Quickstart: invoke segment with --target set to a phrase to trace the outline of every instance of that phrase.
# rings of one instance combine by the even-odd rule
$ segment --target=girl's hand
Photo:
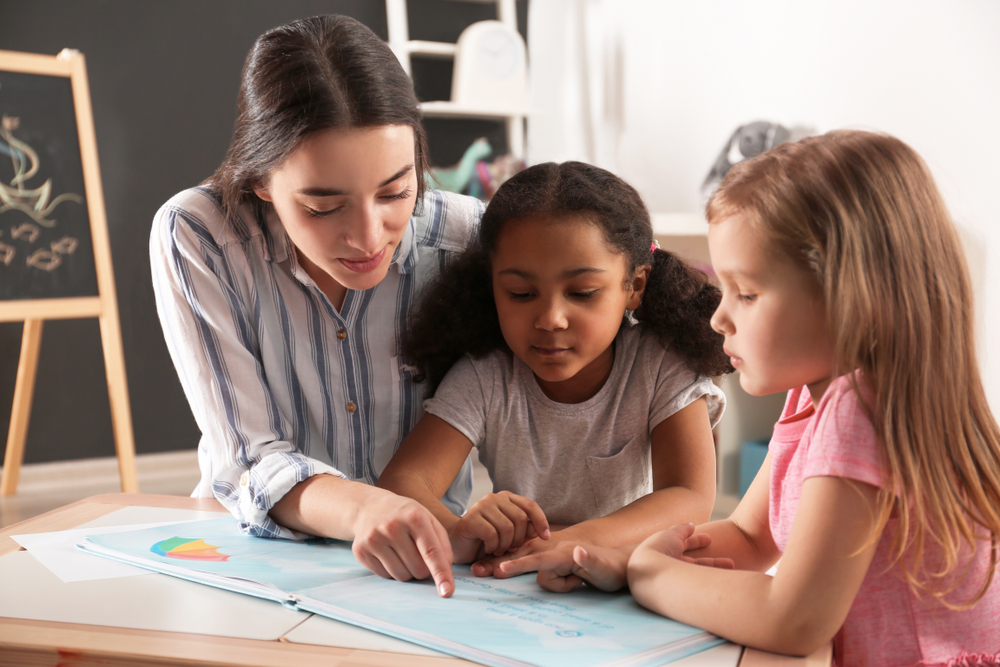
[[[501,579],[510,575],[498,567],[506,562],[537,554],[541,554],[557,548],[564,542],[575,544],[590,544],[586,539],[568,529],[554,531],[544,539],[536,538],[527,540],[511,552],[497,555],[491,558],[484,558],[474,563],[472,567],[472,573],[478,577],[494,576]]]
[[[549,524],[541,508],[533,500],[505,491],[489,494],[473,505],[460,520],[451,526],[448,531],[454,553],[455,563],[468,563],[489,554],[499,556],[519,547],[526,541],[538,538],[546,541],[550,535]]]
[[[500,563],[494,571],[495,576],[513,576],[532,571],[539,571],[536,580],[541,587],[554,592],[567,592],[579,586],[585,581],[595,588],[609,592],[618,590],[625,586],[627,581],[627,566],[631,548],[606,548],[567,540],[559,543],[555,548]]]
[[[684,553],[706,547],[711,544],[711,537],[706,533],[694,534],[695,526],[691,523],[676,525],[667,530],[655,533],[641,543],[635,550],[633,555],[652,552],[691,563],[727,569],[734,569],[734,561],[729,558],[692,558]]]

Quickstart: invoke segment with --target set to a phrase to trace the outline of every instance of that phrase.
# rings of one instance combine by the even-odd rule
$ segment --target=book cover
[[[263,598],[400,638],[449,654],[497,667],[555,667],[563,664],[584,667],[639,667],[665,664],[723,643],[722,639],[701,630],[664,618],[639,606],[627,592],[608,594],[583,587],[566,595],[542,590],[531,575],[502,579],[473,577],[468,566],[454,566],[456,590],[451,598],[439,598],[432,581],[400,582],[376,577],[355,560],[349,543],[323,539],[302,542],[251,537],[240,534],[235,521],[228,517],[112,534],[90,536],[78,546],[85,551],[208,585]]]

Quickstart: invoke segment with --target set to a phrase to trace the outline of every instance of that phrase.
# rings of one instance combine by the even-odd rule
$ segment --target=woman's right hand
[[[450,597],[455,589],[453,573],[451,567],[453,555],[448,533],[430,511],[416,501],[379,489],[370,489],[378,493],[372,493],[359,508],[354,524],[353,554],[360,563],[377,575],[402,581],[432,577],[441,597]]]
[[[523,542],[535,538],[548,539],[550,535],[549,525],[543,511],[533,500],[505,491],[487,495],[474,504],[448,531],[456,563],[470,563],[488,555],[500,556],[520,546]]]

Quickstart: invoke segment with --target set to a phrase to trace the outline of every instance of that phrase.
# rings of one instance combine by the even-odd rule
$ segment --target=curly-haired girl
[[[708,519],[715,496],[715,458],[711,429],[723,411],[725,398],[709,378],[732,370],[709,320],[721,298],[709,279],[654,243],[649,215],[636,190],[614,175],[592,165],[543,163],[520,172],[500,188],[484,214],[477,239],[430,285],[404,340],[402,354],[430,386],[425,414],[381,475],[379,485],[420,501],[434,513],[449,533],[456,562],[471,562],[489,555],[503,559],[550,548],[564,540],[582,540],[608,546],[632,543],[677,521]],[[458,518],[439,501],[475,445],[495,490]],[[478,561],[472,571],[485,576],[499,560]]]

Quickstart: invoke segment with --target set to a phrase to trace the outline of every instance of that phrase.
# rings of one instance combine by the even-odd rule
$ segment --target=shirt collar
[[[394,252],[392,262],[397,268],[400,274],[408,274],[413,269],[417,256],[417,239],[415,231],[415,222],[413,216],[411,215],[401,240]]]
[[[263,221],[257,220],[265,236],[263,246],[264,260],[281,263],[289,259],[289,249],[291,242],[273,207],[268,205]]]

